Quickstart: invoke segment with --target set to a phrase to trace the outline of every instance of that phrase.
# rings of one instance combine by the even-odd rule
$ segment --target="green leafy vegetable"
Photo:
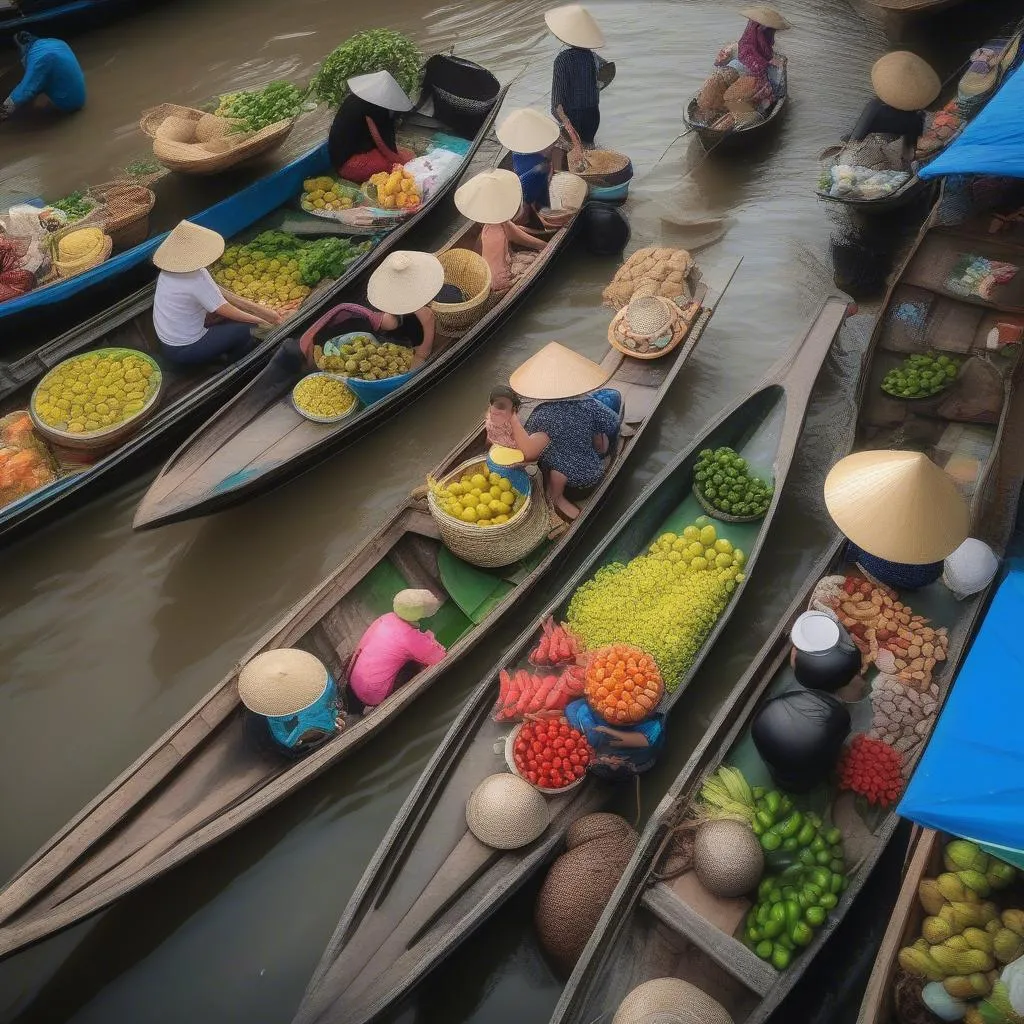
[[[79,191],[76,191],[50,204],[51,208],[58,210],[66,214],[69,222],[75,222],[87,216],[95,207],[96,203]]]
[[[256,132],[272,124],[297,116],[301,111],[305,95],[298,87],[288,81],[275,81],[259,90],[235,92],[222,96],[216,114],[236,121],[240,130]]]
[[[311,84],[312,91],[319,100],[338,106],[348,93],[347,80],[354,76],[385,70],[389,71],[408,94],[415,95],[421,79],[422,55],[414,42],[403,34],[389,29],[374,29],[359,33],[340,45],[326,57]]]

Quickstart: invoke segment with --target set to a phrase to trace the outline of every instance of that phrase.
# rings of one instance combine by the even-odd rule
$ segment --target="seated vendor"
[[[850,136],[848,141],[861,141],[873,133],[903,138],[908,145],[915,146],[924,128],[924,111],[939,95],[941,88],[939,77],[931,67],[919,57],[907,51],[896,51],[883,56],[872,66],[871,79],[876,97],[868,102]]]
[[[499,142],[512,152],[513,171],[518,175],[521,184],[523,208],[518,220],[525,223],[540,210],[550,206],[549,184],[554,170],[551,157],[560,134],[558,126],[554,119],[530,107],[512,111],[496,130]]]
[[[392,75],[385,70],[355,77],[347,81],[349,92],[336,113],[328,137],[328,152],[331,164],[342,178],[362,185],[374,174],[391,170],[394,164],[404,164],[415,157],[412,152],[398,147],[395,130],[395,113],[409,111],[414,107],[412,102]]]
[[[18,49],[25,70],[23,77],[0,107],[0,121],[6,119],[15,109],[29,105],[38,97],[43,97],[62,113],[76,112],[84,107],[86,99],[85,78],[80,65],[68,44],[62,40],[50,38],[38,38],[25,30],[14,34],[13,39]]]
[[[390,341],[410,347],[414,353],[413,368],[422,365],[431,354],[435,336],[435,315],[428,304],[440,296],[444,288],[444,269],[437,257],[429,253],[410,251],[396,251],[388,255],[370,277],[367,286],[368,301],[381,312],[380,327]]]
[[[291,757],[301,756],[313,750],[341,729],[345,724],[339,708],[336,682],[327,669],[315,656],[301,649],[272,649],[256,656],[241,669],[237,683],[240,700],[263,731],[259,738],[261,747],[266,737],[277,751]]]
[[[739,41],[723,48],[715,61],[716,71],[707,80],[697,96],[697,109],[705,123],[713,123],[718,117],[730,114],[740,123],[766,114],[785,93],[785,58],[775,51],[775,37],[777,32],[786,30],[792,27],[778,11],[768,5],[757,5],[740,11],[749,20]]]
[[[491,291],[504,294],[530,268],[538,252],[545,248],[545,242],[512,223],[512,219],[519,213],[523,196],[519,178],[511,171],[498,169],[482,172],[459,187],[455,194],[455,205],[464,216],[481,225],[480,250],[491,271]]]
[[[155,251],[152,261],[159,269],[153,304],[153,323],[163,356],[171,362],[188,365],[212,362],[222,357],[232,362],[247,354],[254,345],[253,326],[280,324],[281,316],[273,310],[250,302],[223,290],[215,282],[207,269],[224,253],[225,241],[218,233],[185,220],[179,223]]]
[[[523,425],[515,413],[509,418],[515,445],[527,462],[537,462],[545,475],[548,498],[553,508],[570,522],[579,516],[580,509],[565,496],[566,488],[587,489],[596,485],[604,473],[604,458],[618,434],[620,425],[621,395],[609,388],[595,394],[588,394],[606,381],[609,374],[596,363],[553,341],[511,374],[510,385],[519,396],[540,401]]]
[[[545,12],[545,22],[550,32],[567,47],[560,51],[554,62],[551,95],[551,113],[562,112],[572,125],[583,145],[593,145],[600,124],[599,95],[601,86],[598,74],[602,62],[594,50],[605,45],[604,35],[597,22],[584,6],[577,4],[569,4]]]
[[[299,348],[303,357],[304,369],[309,370],[316,367],[314,350],[318,345],[322,347],[326,342],[341,335],[357,332],[364,332],[374,334],[381,330],[386,319],[390,322],[396,319],[385,314],[354,303],[342,303],[333,307],[324,314],[302,334],[299,340]]]
[[[442,602],[428,590],[407,589],[398,593],[394,599],[392,612],[379,617],[365,631],[349,664],[348,683],[353,694],[367,707],[375,707],[384,701],[395,689],[400,674],[409,664],[428,668],[445,658],[446,651],[431,632],[418,630],[416,623],[435,614]]]
[[[583,732],[593,751],[588,770],[597,776],[610,779],[623,779],[645,772],[654,766],[664,738],[664,716],[656,713],[636,725],[611,727],[583,698],[569,703],[564,713],[570,726]]]

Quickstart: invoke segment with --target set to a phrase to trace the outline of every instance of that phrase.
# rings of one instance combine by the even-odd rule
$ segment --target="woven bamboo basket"
[[[452,303],[433,301],[430,305],[435,315],[438,330],[449,336],[462,333],[478,321],[487,309],[491,293],[492,276],[489,266],[482,256],[467,249],[452,248],[437,254],[445,272],[445,283],[457,286],[467,298],[461,303]]]
[[[81,221],[54,233],[49,240],[53,273],[56,279],[66,279],[88,270],[105,262],[111,256],[113,245],[110,236],[106,234],[102,224],[84,225]],[[59,245],[61,240],[67,236],[77,231],[86,229],[88,227],[95,227],[104,232],[103,247],[96,255],[84,260],[74,261],[60,260],[59,255]]]
[[[512,564],[535,550],[547,537],[550,527],[547,502],[540,475],[532,480],[531,493],[516,514],[505,524],[483,528],[455,519],[441,509],[432,490],[428,494],[428,509],[437,526],[443,543],[458,557],[471,564],[486,568],[495,568]],[[459,479],[463,473],[471,467],[480,466],[484,461],[482,456],[462,464],[443,478],[445,484]]]
[[[699,304],[690,303],[684,310],[668,299],[658,296],[651,296],[636,300],[621,309],[610,323],[607,336],[612,347],[631,358],[646,360],[658,359],[672,352],[687,335],[693,319],[700,310]],[[630,326],[640,333],[642,341],[630,335]]]
[[[131,179],[117,179],[95,187],[92,192],[105,203],[106,213],[104,230],[110,236],[114,250],[122,250],[134,247],[147,239],[149,234],[149,215],[156,201],[153,191]]]
[[[139,127],[153,139],[153,154],[165,167],[180,173],[203,175],[217,173],[271,151],[282,143],[291,130],[297,118],[286,119],[268,126],[253,134],[234,131],[231,120],[193,108],[167,103],[144,112]]]
[[[615,151],[596,148],[585,150],[579,137],[563,109],[559,107],[557,112],[558,118],[570,142],[568,165],[570,171],[584,180],[589,186],[608,187],[620,185],[632,179],[633,170],[630,158],[626,155]]]

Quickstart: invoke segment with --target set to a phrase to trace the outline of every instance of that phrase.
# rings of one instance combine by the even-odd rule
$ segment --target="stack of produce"
[[[56,477],[52,460],[44,443],[35,434],[32,421],[27,411],[22,410],[7,415],[0,420],[0,506],[4,506],[53,481]]]
[[[414,176],[399,164],[394,164],[391,172],[377,172],[363,185],[363,189],[371,200],[381,209],[414,211],[421,204],[422,196]]]
[[[766,872],[759,877],[745,865],[742,874],[746,892],[757,886],[756,901],[746,917],[744,939],[757,955],[781,971],[787,968],[794,953],[809,945],[847,886],[841,831],[825,826],[818,814],[796,810],[790,798],[777,790],[751,789],[741,772],[729,766],[722,766],[704,782],[698,813],[707,824],[723,818],[742,822],[760,844]],[[714,848],[701,855],[698,878],[716,877]],[[730,876],[735,873],[731,847],[718,844],[718,859],[729,860]],[[756,855],[744,859],[756,864]],[[718,888],[717,880],[712,882],[712,892]],[[738,837],[732,837],[731,845],[737,845]],[[698,865],[695,847],[695,870]]]
[[[19,297],[36,286],[35,274],[23,267],[24,249],[10,239],[0,237],[0,302]]]
[[[516,770],[531,784],[543,789],[560,789],[572,784],[584,775],[592,755],[592,751],[583,734],[570,726],[563,715],[546,715],[526,722],[520,728],[513,746],[513,758]]]
[[[87,434],[105,430],[134,418],[141,412],[160,387],[161,375],[154,362],[144,354],[124,349],[104,349],[69,358],[47,373],[37,387],[32,399],[34,413],[42,423],[72,434]]]
[[[446,514],[465,523],[483,527],[503,525],[520,510],[525,500],[525,496],[518,494],[507,479],[488,470],[486,462],[466,469],[459,480],[447,484],[429,483],[440,508]]]
[[[343,382],[328,375],[317,373],[308,375],[297,384],[292,393],[295,404],[300,410],[319,418],[326,419],[339,418],[351,410],[357,398]]]
[[[622,642],[636,647],[654,658],[669,693],[677,687],[696,657],[743,575],[744,553],[719,537],[707,517],[701,517],[677,535],[670,532],[658,537],[647,553],[631,560],[628,564],[612,563],[599,569],[593,578],[580,586],[571,600],[567,616],[568,626],[590,650]]]
[[[903,759],[900,753],[887,743],[858,733],[845,749],[837,767],[840,788],[864,797],[872,805],[888,808],[896,802],[903,788]]]
[[[883,379],[881,386],[883,391],[897,398],[923,398],[932,396],[948,388],[955,380],[959,371],[959,364],[947,355],[937,355],[933,353],[911,354],[898,366],[888,372]]]
[[[41,222],[48,210],[55,210],[63,214],[63,218],[56,219],[56,226],[74,223],[84,218],[96,208],[97,203],[80,191],[76,191],[50,204],[40,214]]]
[[[369,249],[369,243],[354,244],[350,239],[342,237],[321,238],[308,242],[286,232],[270,230],[260,233],[250,243],[229,245],[221,257],[209,270],[219,285],[242,297],[284,313],[292,312],[298,308],[314,287],[324,278],[339,278],[351,263]]]
[[[314,360],[319,368],[325,371],[365,380],[384,380],[407,373],[411,369],[414,357],[413,351],[409,347],[389,342],[379,342],[369,335],[358,335],[340,346],[330,341],[321,349],[314,347]]]
[[[923,694],[892,676],[880,674],[873,682],[871,698],[873,712],[873,722],[869,736],[887,743],[904,757],[903,773],[907,776],[912,759],[930,732],[938,707],[937,685],[932,683],[928,692]]]
[[[585,696],[590,707],[611,725],[631,725],[641,722],[653,713],[664,691],[662,676],[654,659],[638,648],[625,644],[614,644],[596,651],[589,659],[585,677]]]
[[[560,673],[550,673],[544,676],[521,669],[512,671],[504,669],[499,672],[499,695],[492,718],[498,722],[516,721],[547,711],[563,711],[568,704],[582,695],[584,691],[584,681],[581,673],[568,669]]]
[[[286,81],[275,81],[258,90],[233,92],[222,96],[214,114],[236,121],[240,130],[255,133],[270,125],[296,117],[301,111],[304,95],[295,85]]]
[[[999,978],[1000,965],[1009,964],[1024,955],[1024,911],[1014,908],[1002,909],[988,898],[1007,888],[1015,881],[1017,873],[1014,868],[984,853],[976,844],[962,840],[954,840],[946,845],[943,860],[947,870],[936,878],[922,880],[917,891],[921,904],[928,915],[922,923],[920,938],[899,952],[899,964],[906,973],[931,983],[924,986],[922,998],[927,1007],[936,1011],[949,1008],[951,1000],[974,1000],[989,995]],[[958,1015],[970,1020],[981,1020],[964,1004]]]
[[[746,460],[742,458],[731,448],[721,447],[715,450],[705,449],[699,453],[694,475],[694,489],[706,506],[715,511],[739,518],[758,518],[766,513],[774,492],[772,487],[750,473]]]
[[[648,247],[637,250],[624,262],[602,294],[604,302],[616,309],[622,309],[633,297],[656,295],[671,300],[689,300],[690,294],[688,279],[695,266],[693,258],[687,251],[680,249]]]
[[[80,273],[104,262],[110,254],[112,247],[111,239],[96,227],[87,227],[72,231],[61,237],[57,243],[54,264],[55,268],[60,276],[67,277]]]
[[[348,93],[347,80],[353,77],[385,70],[391,74],[408,95],[415,96],[421,75],[422,55],[413,41],[399,32],[388,29],[373,29],[358,33],[336,48],[324,60],[310,87],[317,99],[338,107]]]
[[[299,201],[302,208],[310,212],[323,211],[333,212],[351,209],[358,203],[358,197],[351,188],[345,185],[338,179],[327,176],[306,179],[303,183],[303,192]]]
[[[584,653],[584,648],[579,638],[569,630],[565,624],[557,624],[551,616],[541,624],[541,637],[536,648],[529,654],[529,661],[536,666],[554,666],[574,664],[577,658]]]

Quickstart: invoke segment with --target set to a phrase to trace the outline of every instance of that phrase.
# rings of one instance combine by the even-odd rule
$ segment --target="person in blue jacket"
[[[86,98],[85,76],[69,44],[57,39],[37,37],[22,30],[14,35],[14,41],[20,52],[26,74],[0,107],[0,120],[6,119],[15,109],[29,104],[39,95],[45,96],[60,112],[69,113],[77,111],[84,106]]]

